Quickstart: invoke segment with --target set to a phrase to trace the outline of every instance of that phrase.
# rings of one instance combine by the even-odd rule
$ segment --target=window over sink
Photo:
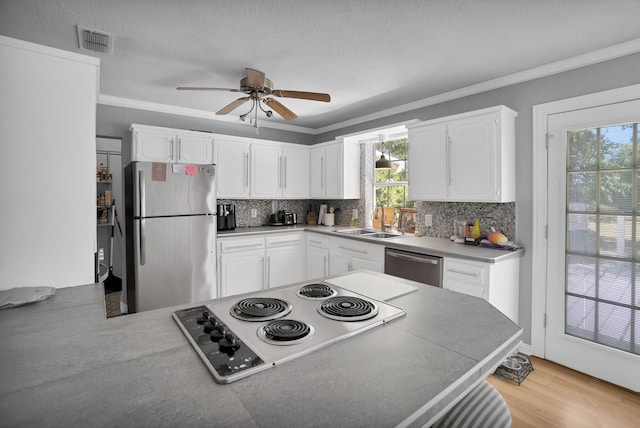
[[[406,208],[415,208],[415,202],[408,199],[408,177],[407,136],[395,136],[391,139],[374,143],[375,160],[380,159],[382,155],[391,162],[391,169],[374,169],[373,199],[375,203],[373,223],[375,227],[380,228],[381,219],[376,221],[376,217],[380,218],[383,210],[378,207],[391,207],[384,210],[385,224],[393,229],[399,229],[398,221],[400,217],[401,210],[406,211]],[[393,210],[393,220],[389,222],[388,213]]]

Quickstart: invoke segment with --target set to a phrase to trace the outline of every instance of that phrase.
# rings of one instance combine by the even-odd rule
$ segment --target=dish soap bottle
[[[472,237],[477,239],[478,238],[479,238],[481,233],[480,230],[479,224],[479,220],[476,218],[474,222],[473,228],[471,234]]]

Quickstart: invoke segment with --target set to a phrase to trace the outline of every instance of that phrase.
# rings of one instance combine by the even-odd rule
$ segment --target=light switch
[[[432,225],[432,215],[430,214],[425,214],[425,226],[427,227],[431,227]]]

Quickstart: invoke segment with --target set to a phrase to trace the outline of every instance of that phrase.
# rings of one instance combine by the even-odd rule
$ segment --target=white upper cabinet
[[[409,126],[409,198],[415,200],[477,202],[515,202],[515,124],[516,112],[504,106],[490,108],[424,122]]]
[[[251,143],[251,184],[250,194],[252,198],[263,199],[271,199],[275,198],[290,199],[296,198],[301,199],[309,198],[309,149],[305,146],[270,142],[268,143]]]
[[[217,170],[217,198],[224,199],[307,199],[309,195],[309,150],[308,146],[230,136],[214,135],[214,160]]]
[[[218,198],[235,199],[249,198],[250,143],[233,139],[231,137],[228,139],[220,138],[214,137],[214,162],[216,165],[217,183],[216,194]]]
[[[143,125],[131,124],[132,138],[132,160],[167,163],[182,163],[209,164],[213,163],[213,156],[212,135],[207,133]]]
[[[310,172],[311,176],[310,193],[311,198],[328,199],[360,199],[360,144],[337,141],[336,142],[326,143],[316,145],[311,148],[311,157]]]

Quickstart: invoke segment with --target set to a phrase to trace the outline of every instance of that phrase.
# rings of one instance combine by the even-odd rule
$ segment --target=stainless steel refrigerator
[[[127,303],[129,313],[138,312],[164,307],[216,298],[216,261],[215,248],[216,230],[215,165],[196,165],[143,162],[133,162],[125,168],[125,201],[127,232]]]

